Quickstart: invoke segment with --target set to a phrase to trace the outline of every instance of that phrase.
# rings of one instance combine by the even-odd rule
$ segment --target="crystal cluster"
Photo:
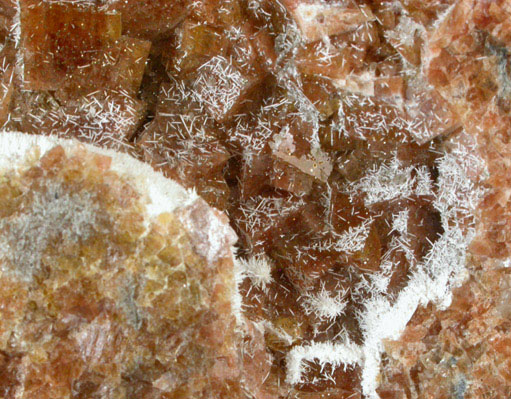
[[[382,399],[409,398],[483,398],[487,397],[506,398],[511,395],[511,385],[509,377],[511,339],[510,312],[510,271],[500,261],[484,264],[477,264],[470,270],[471,276],[467,282],[455,291],[453,301],[449,308],[443,309],[430,305],[417,311],[399,340],[385,343],[386,354],[383,359],[384,371],[378,393]]]
[[[511,8],[508,1],[458,0],[336,0],[61,0],[0,1],[0,35],[5,42],[0,52],[0,121],[5,129],[34,134],[70,137],[131,154],[186,187],[194,189],[207,203],[226,213],[238,237],[235,271],[239,293],[230,299],[239,305],[238,333],[245,337],[233,346],[250,354],[241,363],[225,365],[223,373],[237,373],[256,399],[287,397],[307,398],[420,397],[430,388],[412,380],[418,377],[407,370],[418,358],[403,363],[396,353],[406,340],[396,341],[409,320],[420,325],[422,318],[449,317],[450,313],[430,316],[426,312],[449,305],[451,291],[466,279],[467,250],[482,264],[511,257],[509,112],[510,108],[509,59]],[[232,386],[231,398],[244,397],[243,388]],[[198,246],[208,253],[207,237]],[[393,342],[384,354],[383,339]],[[439,349],[435,341],[423,351]],[[167,397],[140,393],[133,397]],[[207,223],[198,214],[196,224]]]
[[[40,155],[29,144],[29,139],[4,133],[0,142],[4,148],[15,148],[19,159],[29,158],[15,168],[2,166],[0,177],[0,199],[3,205],[0,217],[0,395],[5,398],[126,398],[225,397],[226,392],[240,390],[240,358],[234,327],[236,322],[231,301],[235,289],[231,248],[235,236],[224,218],[190,193],[178,187],[173,190],[174,197],[163,203],[151,203],[158,211],[148,211],[148,194],[133,184],[134,175],[116,173],[118,161],[107,154],[66,142]],[[146,178],[155,186],[161,177],[148,174]],[[188,197],[188,203],[178,204],[181,196]],[[122,166],[126,169],[130,162],[124,157]],[[141,169],[140,164],[131,162],[131,167]],[[152,193],[162,188],[153,186]]]

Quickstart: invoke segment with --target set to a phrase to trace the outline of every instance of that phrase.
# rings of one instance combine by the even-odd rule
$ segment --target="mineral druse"
[[[235,237],[225,218],[200,199],[131,159],[70,143],[5,133],[0,139],[4,156],[17,166],[0,164],[0,199],[3,205],[0,217],[0,368],[0,395],[4,398],[74,398],[225,397],[229,391],[240,390],[240,359],[234,328],[236,321],[231,299],[235,288],[231,247]],[[44,153],[36,144],[49,149]]]
[[[211,395],[224,398],[444,398],[508,397],[511,381],[505,370],[509,354],[506,270],[511,254],[510,87],[511,3],[506,0],[174,0],[0,0],[0,120],[4,130],[72,138],[130,154],[187,188],[195,190],[210,205],[224,212],[238,237],[236,264],[206,271],[198,262],[195,281],[234,272],[237,290],[221,302],[202,302],[191,296],[182,303],[187,318],[204,308],[222,315],[221,327],[203,318],[190,322],[193,333],[181,342],[182,330],[177,326],[154,333],[151,357],[136,355],[131,343],[110,355],[99,354],[67,374],[44,359],[50,378],[82,378],[120,390],[83,394],[55,390],[50,397],[172,398]],[[145,277],[144,238],[114,229],[104,247],[120,233],[131,258],[132,283],[121,282],[95,264],[75,265],[72,273],[94,270],[110,289],[83,276],[75,284],[92,284],[100,299],[111,294],[116,305],[126,302],[113,292]],[[23,306],[30,281],[55,290],[52,275],[41,265],[46,255],[34,258],[24,253],[7,259],[12,268],[25,270],[24,278],[10,270],[0,298],[19,297],[11,306]],[[0,365],[7,398],[25,385],[18,371],[40,361],[26,358],[22,349],[3,349]],[[173,309],[179,278],[154,274],[154,290],[165,296],[154,312],[164,316]],[[30,345],[38,340],[18,334],[10,315],[2,325],[6,342]],[[204,344],[193,336],[202,332],[210,345],[199,360],[178,360],[187,346]],[[53,247],[54,229],[72,219],[57,212],[54,225],[29,245]],[[134,329],[120,320],[104,319],[133,342],[148,329]],[[194,245],[205,253],[216,248],[210,236],[198,234]],[[13,221],[3,234],[6,245],[25,245],[8,234],[24,231]],[[56,346],[67,344],[68,336],[56,329],[44,333]],[[187,215],[200,230],[210,225],[206,216],[195,210]],[[28,193],[12,206],[33,207],[45,204]],[[101,227],[101,222],[83,215],[85,232]],[[135,229],[139,221],[128,218],[115,229]],[[121,356],[133,356],[133,377],[119,370],[132,364]],[[51,315],[59,323],[67,323],[57,307]],[[490,379],[487,364],[494,364],[499,376]],[[61,356],[74,365],[74,348]],[[154,316],[141,309],[136,323]],[[72,214],[79,219],[84,207],[75,205]],[[223,306],[229,303],[239,310],[234,316]],[[163,225],[156,228],[162,236],[169,229]],[[54,303],[45,291],[39,299]],[[89,178],[100,171],[85,168]],[[190,390],[177,388],[185,379]],[[207,363],[215,355],[221,363]]]

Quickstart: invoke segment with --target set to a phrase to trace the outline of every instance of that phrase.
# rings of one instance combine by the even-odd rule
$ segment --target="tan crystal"
[[[186,392],[187,397],[219,397],[239,383],[239,363],[231,301],[233,284],[231,244],[234,236],[223,220],[201,200],[185,208],[150,219],[145,211],[144,194],[130,185],[130,181],[112,170],[109,156],[97,155],[75,145],[74,149],[66,142],[66,149],[56,146],[41,157],[13,169],[2,171],[0,194],[5,207],[0,222],[0,239],[2,243],[0,282],[0,352],[0,391],[26,398],[94,397],[108,391],[117,398],[140,397],[168,397]]]

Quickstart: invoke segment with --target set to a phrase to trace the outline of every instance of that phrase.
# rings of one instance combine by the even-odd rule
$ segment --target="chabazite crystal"
[[[82,184],[92,179],[105,195],[122,183],[122,174],[113,178],[103,158],[92,162],[83,154],[80,170],[66,154],[58,169],[79,186],[58,184],[59,172],[36,187],[13,182],[40,181],[42,174],[10,175],[0,193],[7,205],[0,217],[13,219],[2,227],[8,281],[0,282],[0,303],[6,303],[0,343],[19,347],[0,350],[0,375],[4,396],[34,393],[19,370],[48,376],[33,383],[52,397],[164,398],[203,397],[274,399],[281,398],[380,398],[508,397],[511,380],[504,372],[509,350],[505,286],[496,284],[511,256],[510,106],[509,61],[511,6],[507,0],[355,0],[72,0],[0,1],[0,120],[4,130],[77,139],[130,154],[197,194],[225,214],[238,237],[236,262],[206,266],[200,256],[218,251],[217,228],[206,206],[186,210],[186,221],[165,219],[149,229],[136,214],[142,200],[113,195],[102,220],[82,212],[107,203],[80,197]],[[45,208],[54,198],[70,204],[69,215],[49,208],[55,224],[49,225],[36,214],[26,218],[42,233],[24,242],[20,210]],[[81,240],[100,230],[103,238],[77,261],[56,246],[61,227],[75,220],[79,228],[66,233],[62,244],[79,251]],[[177,257],[195,259],[185,263],[197,285],[183,293],[183,275],[172,275]],[[463,283],[472,296],[465,301],[457,290],[449,311],[452,292]],[[490,379],[484,367],[498,361],[499,378]],[[464,362],[456,372],[443,363],[450,356]],[[29,299],[30,283],[46,289],[36,299]],[[34,321],[15,318],[24,311],[34,313]],[[24,245],[50,249],[49,253],[27,251]],[[120,222],[102,226],[112,211]],[[83,392],[65,383],[82,379]],[[69,316],[83,307],[85,321]],[[466,308],[474,318],[472,323],[462,319]],[[176,230],[195,230],[184,239]],[[52,293],[66,283],[70,288],[64,293]],[[237,288],[224,292],[234,278]],[[24,333],[33,326],[41,335]],[[59,154],[55,149],[41,163]],[[115,179],[108,188],[101,179]],[[24,278],[11,270],[25,270]],[[48,318],[59,325],[51,330]],[[105,350],[95,349],[101,339]],[[239,310],[233,317],[228,306]],[[123,256],[115,252],[122,243]]]
[[[2,355],[0,389],[3,397],[46,398],[218,397],[238,387],[240,358],[233,326],[236,322],[231,301],[234,289],[231,246],[235,236],[223,217],[191,193],[153,173],[148,167],[128,158],[67,142],[39,140],[5,133],[0,140],[16,167],[2,166],[0,192],[3,206],[0,221],[0,276],[1,296],[0,351]],[[134,168],[134,174],[119,174],[119,166]],[[38,144],[51,149],[44,153],[36,153]],[[169,196],[162,202],[161,194]]]

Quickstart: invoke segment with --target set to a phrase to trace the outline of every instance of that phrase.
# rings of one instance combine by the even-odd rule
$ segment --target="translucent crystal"
[[[65,142],[65,148],[58,146],[17,169],[2,170],[0,194],[7,207],[0,220],[1,253],[0,307],[0,390],[5,394],[20,392],[21,397],[51,398],[69,396],[94,397],[108,391],[120,398],[150,394],[161,398],[186,392],[189,398],[223,394],[238,384],[240,359],[237,353],[231,299],[233,284],[231,244],[233,236],[225,222],[201,200],[175,212],[148,217],[145,194],[130,184],[130,180],[111,169],[112,159]],[[211,234],[215,247],[210,242],[204,249],[204,234]],[[122,159],[125,165],[135,160]]]

